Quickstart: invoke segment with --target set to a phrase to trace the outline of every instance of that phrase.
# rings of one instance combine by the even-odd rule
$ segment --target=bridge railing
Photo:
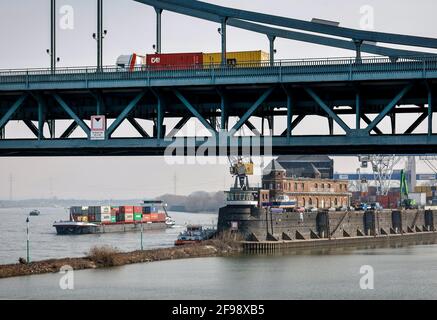
[[[338,58],[287,60],[277,60],[272,63],[268,61],[254,61],[240,62],[235,65],[210,64],[179,66],[138,66],[128,70],[117,66],[107,66],[100,69],[93,67],[75,67],[59,68],[54,71],[50,69],[42,68],[6,70],[0,70],[0,83],[20,83],[61,81],[102,80],[168,79],[187,78],[212,78],[242,76],[246,77],[267,76],[280,76],[286,74],[304,75],[325,74],[345,74],[389,72],[437,71],[437,55],[428,57],[409,57],[394,59],[383,57],[365,57],[360,60],[353,58]]]

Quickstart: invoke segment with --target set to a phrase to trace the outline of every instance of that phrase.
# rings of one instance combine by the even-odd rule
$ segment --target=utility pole
[[[161,55],[162,51],[162,12],[163,10],[159,8],[155,8],[156,14],[156,53]]]
[[[107,30],[103,30],[103,0],[97,0],[97,34],[93,32],[93,37],[97,42],[97,70],[101,70],[103,66],[103,40],[106,34],[107,34]]]
[[[60,61],[60,58],[56,56],[56,0],[51,0],[50,11],[50,31],[51,29],[50,49],[45,50],[50,57],[50,62],[51,72],[55,74],[56,68],[56,63]]]
[[[56,0],[51,0],[51,71],[55,73],[56,65]]]

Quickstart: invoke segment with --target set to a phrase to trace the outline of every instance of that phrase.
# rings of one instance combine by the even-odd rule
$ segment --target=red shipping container
[[[203,68],[203,53],[175,53],[173,54],[147,54],[146,59],[147,66],[155,70],[179,70],[195,68]]]
[[[143,222],[151,222],[152,220],[151,221],[151,216],[148,214],[144,214],[143,217]]]
[[[140,206],[134,206],[133,209],[134,210],[133,213],[137,213],[139,214],[141,213],[142,215],[142,207]]]
[[[132,214],[134,213],[134,209],[133,206],[122,206],[118,209],[120,209],[120,213],[127,214]]]

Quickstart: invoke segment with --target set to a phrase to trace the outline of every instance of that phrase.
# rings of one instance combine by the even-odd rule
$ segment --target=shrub
[[[88,256],[94,263],[101,265],[105,267],[110,267],[116,265],[116,258],[118,253],[117,249],[110,246],[105,246],[97,247],[99,246],[95,246],[90,249]]]

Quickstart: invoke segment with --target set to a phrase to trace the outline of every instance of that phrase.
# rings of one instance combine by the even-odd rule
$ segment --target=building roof
[[[270,173],[271,172],[276,172],[280,171],[284,172],[287,170],[276,160],[272,160],[266,168],[264,169],[264,173],[265,175]]]

